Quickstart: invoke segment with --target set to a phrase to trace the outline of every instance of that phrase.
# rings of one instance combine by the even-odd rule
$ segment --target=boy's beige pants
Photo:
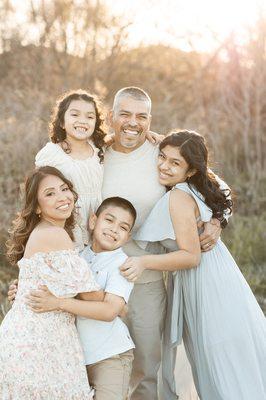
[[[119,355],[117,355],[87,366],[87,372],[90,385],[95,389],[94,400],[126,400],[128,394],[130,377],[131,373],[133,358],[133,349]]]

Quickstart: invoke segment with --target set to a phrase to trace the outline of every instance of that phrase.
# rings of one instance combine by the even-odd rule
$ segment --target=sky
[[[112,12],[125,15],[133,22],[129,29],[129,42],[134,46],[140,43],[156,43],[161,42],[183,48],[195,46],[197,50],[201,50],[205,51],[216,45],[218,41],[222,41],[233,32],[240,40],[244,40],[247,26],[254,24],[258,16],[259,10],[263,8],[266,10],[266,0],[132,0],[105,0]],[[188,42],[187,37],[190,37],[190,45]]]
[[[128,28],[128,46],[136,47],[140,44],[162,43],[186,50],[194,49],[200,51],[206,51],[214,49],[233,32],[237,40],[244,41],[247,27],[253,25],[258,17],[259,11],[263,9],[266,13],[266,0],[114,0],[100,0],[106,3],[109,9],[111,14],[120,16],[123,21],[129,20],[130,24]],[[17,11],[17,21],[23,24],[25,9],[31,0],[11,0]],[[48,2],[51,0],[44,0]]]

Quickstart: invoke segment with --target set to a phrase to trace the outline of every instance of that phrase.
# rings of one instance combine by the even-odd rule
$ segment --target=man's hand
[[[39,290],[35,290],[30,292],[30,294],[26,296],[27,301],[26,302],[26,303],[32,311],[36,313],[40,313],[52,311],[55,311],[59,309],[59,305],[60,299],[55,296],[50,292],[46,286],[39,286]]]
[[[121,273],[127,280],[131,282],[135,282],[142,274],[145,268],[144,267],[142,262],[141,257],[129,257],[125,262],[120,268]]]
[[[8,301],[12,304],[14,301],[16,296],[18,285],[18,279],[16,279],[9,285],[8,294],[7,292],[8,297]]]
[[[201,220],[198,224],[198,228],[200,228],[204,226],[204,230],[201,235],[200,233],[199,239],[200,239],[201,250],[202,252],[206,252],[213,249],[217,242],[220,236],[222,230],[220,226],[220,221],[217,219],[212,218],[209,222],[203,223]]]

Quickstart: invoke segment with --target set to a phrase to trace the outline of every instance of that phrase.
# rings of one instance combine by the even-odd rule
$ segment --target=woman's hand
[[[148,141],[155,145],[156,145],[160,144],[165,137],[165,136],[152,131],[149,131],[146,133],[146,137]]]
[[[16,279],[9,285],[8,294],[7,292],[8,297],[8,301],[12,304],[14,301],[16,296],[18,285],[18,279]]]
[[[120,268],[120,272],[127,280],[131,282],[135,282],[142,274],[145,268],[144,263],[142,257],[129,257],[125,262]]]
[[[35,290],[30,292],[30,294],[26,296],[27,301],[26,302],[26,303],[32,311],[36,313],[40,313],[59,310],[60,300],[60,299],[55,296],[50,292],[46,286],[39,286],[39,290]]]

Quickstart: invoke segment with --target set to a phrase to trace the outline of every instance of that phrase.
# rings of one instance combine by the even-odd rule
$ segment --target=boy
[[[80,293],[77,298],[58,298],[52,295],[47,289],[35,293],[35,298],[38,297],[39,303],[43,311],[59,310],[78,315],[76,324],[83,349],[90,385],[95,388],[95,400],[125,400],[127,396],[132,365],[134,344],[125,325],[119,317],[128,299],[134,284],[128,282],[120,273],[119,267],[124,263],[127,257],[121,248],[129,239],[131,230],[136,219],[136,210],[130,202],[120,197],[112,197],[103,201],[96,212],[89,220],[89,227],[92,232],[92,245],[85,248],[81,255],[89,264],[97,282],[105,292],[103,301],[83,301],[91,299],[91,293]],[[30,296],[31,306],[34,306],[34,298]]]
[[[84,317],[79,313],[76,323],[84,353],[90,385],[95,388],[95,400],[124,400],[127,396],[132,365],[134,344],[125,325],[119,317],[119,315],[127,302],[133,286],[120,273],[119,267],[123,264],[127,257],[121,248],[128,240],[136,218],[136,212],[132,204],[127,200],[117,197],[112,197],[103,201],[96,213],[89,218],[89,227],[92,232],[92,245],[85,248],[81,255],[89,264],[97,282],[105,292],[105,297],[103,303],[99,302],[96,310],[96,302],[88,303],[95,312],[87,314],[85,310],[88,302],[82,302],[84,306]]]

